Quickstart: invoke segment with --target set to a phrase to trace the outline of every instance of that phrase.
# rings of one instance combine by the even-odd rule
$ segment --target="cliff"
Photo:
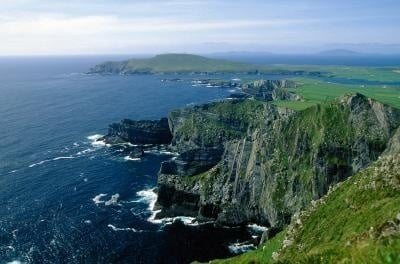
[[[332,187],[327,194],[320,199],[312,203],[308,210],[295,214],[292,219],[291,224],[283,231],[262,245],[256,250],[231,259],[211,261],[212,264],[223,263],[339,263],[400,263],[400,257],[399,253],[400,245],[400,149],[391,147],[391,151],[386,153],[365,169]],[[394,137],[397,142],[399,135],[398,131]]]
[[[172,112],[168,118],[173,137],[171,147],[180,153],[178,157],[162,164],[158,180],[159,190],[157,205],[162,210],[158,217],[180,215],[188,215],[197,216],[199,220],[214,220],[223,225],[239,225],[253,222],[273,227],[279,230],[288,224],[292,215],[310,205],[312,200],[316,200],[326,194],[330,186],[342,181],[367,166],[381,155],[400,123],[400,111],[359,94],[349,96],[345,96],[333,102],[315,106],[299,112],[279,108],[267,103],[254,100],[239,100],[210,104]]]

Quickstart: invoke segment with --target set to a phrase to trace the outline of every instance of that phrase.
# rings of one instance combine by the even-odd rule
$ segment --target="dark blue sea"
[[[106,133],[108,125],[124,118],[137,119],[158,119],[167,115],[171,109],[222,99],[233,91],[226,89],[193,87],[190,82],[191,76],[179,76],[184,81],[176,82],[161,82],[162,79],[177,77],[163,75],[105,76],[84,74],[95,64],[110,59],[122,59],[118,57],[48,57],[44,58],[0,58],[0,263],[187,263],[194,260],[205,261],[214,258],[225,257],[232,254],[228,246],[248,238],[250,234],[241,229],[217,229],[207,225],[190,227],[183,225],[167,225],[148,220],[152,215],[150,208],[156,197],[152,190],[156,185],[158,170],[162,161],[171,158],[171,154],[161,151],[152,151],[140,160],[129,160],[111,148],[95,143],[95,139]],[[228,75],[223,78],[237,78],[241,76]]]
[[[101,76],[84,74],[92,65],[111,58],[99,57],[83,57],[54,58],[0,58],[0,259],[0,263],[15,261],[23,263],[184,263],[192,260],[229,254],[225,246],[215,247],[221,244],[220,238],[207,237],[207,232],[191,234],[192,230],[182,231],[182,227],[166,228],[148,221],[150,216],[149,205],[156,198],[150,190],[156,186],[157,173],[161,162],[172,157],[167,153],[153,151],[139,161],[128,160],[105,146],[93,143],[95,138],[106,133],[108,125],[124,118],[139,119],[156,119],[166,116],[171,109],[223,98],[229,94],[230,90],[202,87],[194,87],[188,82],[160,82],[165,76]],[[107,205],[106,201],[116,194],[120,196],[116,204]],[[205,238],[209,242],[200,244]]]

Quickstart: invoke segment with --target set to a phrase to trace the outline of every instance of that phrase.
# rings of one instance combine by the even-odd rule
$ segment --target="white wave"
[[[91,220],[85,220],[84,223],[89,225],[93,223],[92,222]]]
[[[60,156],[62,157],[57,157],[51,160],[54,161],[65,159],[72,159],[75,157],[69,156]]]
[[[102,137],[104,136],[99,134],[93,134],[95,135],[88,136],[87,139],[89,139],[91,141],[95,141],[101,138]]]
[[[36,166],[41,165],[48,162],[60,160],[65,159],[72,159],[75,157],[71,156],[60,156],[62,157],[57,157],[52,159],[48,159],[29,165],[29,168],[35,167]]]
[[[113,205],[113,206],[120,205],[118,202],[118,200],[120,196],[117,192],[116,194],[112,195],[110,199],[107,201],[105,201],[105,204],[106,206]]]
[[[148,205],[148,209],[151,213],[150,217],[147,220],[152,223],[164,225],[171,224],[175,221],[178,220],[182,221],[185,225],[194,226],[199,225],[199,224],[194,217],[180,216],[175,217],[171,218],[167,218],[155,219],[155,216],[162,210],[154,210],[155,205],[157,200],[158,195],[154,192],[154,188],[152,189],[147,189],[140,191],[136,193],[140,198],[133,202],[138,202],[147,203]]]
[[[255,250],[256,248],[253,244],[235,243],[234,243],[230,245],[229,244],[228,248],[231,253],[237,254],[244,253],[251,250]]]
[[[267,231],[268,229],[268,227],[262,226],[255,224],[249,224],[247,227],[252,230],[252,231],[261,233]]]
[[[76,155],[84,155],[88,153],[94,152],[95,150],[96,149],[89,148],[78,152]]]
[[[155,224],[161,224],[166,225],[171,224],[177,220],[180,220],[184,225],[191,226],[197,226],[201,224],[196,221],[196,218],[192,217],[182,216],[178,216],[170,218],[166,217],[168,218],[154,219],[154,218],[156,214],[154,214],[154,216],[151,220],[149,217],[149,221]],[[153,211],[157,213],[160,211]]]
[[[102,147],[107,146],[107,147],[111,146],[110,144],[106,144],[104,140],[98,140],[104,136],[100,134],[93,134],[95,135],[88,136],[87,139],[91,141],[91,145],[95,147]]]
[[[41,165],[47,162],[52,161],[50,160],[44,160],[36,163],[32,163],[34,164],[29,165],[29,168],[35,167],[36,166]]]
[[[137,232],[141,232],[139,231],[134,228],[119,228],[111,224],[108,224],[108,228],[109,226],[112,230],[117,231],[128,231]]]
[[[148,210],[152,213],[148,220],[149,221],[151,222],[155,220],[155,218],[156,214],[160,212],[162,210],[154,210],[155,204],[157,200],[158,195],[154,192],[154,188],[152,189],[147,189],[140,191],[136,192],[137,196],[142,197],[136,202],[143,202],[148,204]]]
[[[79,143],[75,142],[74,141],[73,146],[76,147],[80,146]]]
[[[17,172],[17,170],[13,170],[11,171],[7,172],[10,174]]]
[[[102,193],[100,194],[95,196],[92,200],[95,204],[105,203],[105,201],[102,201],[101,198],[107,196],[107,194]]]
[[[140,158],[132,158],[128,155],[129,156],[125,156],[124,159],[126,161],[139,161],[142,159]]]
[[[26,262],[22,262],[18,260],[13,260],[15,261],[7,262],[7,264],[23,264]]]

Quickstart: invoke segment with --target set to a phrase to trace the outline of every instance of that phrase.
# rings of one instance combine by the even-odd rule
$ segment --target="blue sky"
[[[0,55],[80,54],[126,54],[176,52],[188,52],[203,53],[227,51],[269,51],[279,53],[292,53],[315,52],[326,49],[339,48],[347,48],[361,51],[400,52],[400,0],[366,0],[362,1],[350,0],[321,1],[315,0],[246,1],[186,0],[161,1],[157,0],[144,1],[112,0],[70,0],[66,1],[50,0],[0,0]]]

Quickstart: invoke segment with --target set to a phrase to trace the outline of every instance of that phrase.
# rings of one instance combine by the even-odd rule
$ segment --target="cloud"
[[[224,38],[224,32],[228,32],[225,37],[229,39],[237,39],[241,35],[233,32],[252,30],[259,28],[265,29],[301,23],[306,21],[280,19],[258,20],[235,20],[231,19],[225,20],[215,20],[197,21],[191,20],[162,18],[122,18],[114,16],[68,16],[60,14],[44,14],[38,15],[21,13],[13,16],[0,16],[0,34],[2,41],[0,48],[0,53],[21,53],[29,54],[34,53],[53,52],[60,53],[111,52],[115,49],[143,48],[152,43],[156,43],[162,47],[162,45],[175,45],[185,43],[189,44],[203,41],[209,36]]]

